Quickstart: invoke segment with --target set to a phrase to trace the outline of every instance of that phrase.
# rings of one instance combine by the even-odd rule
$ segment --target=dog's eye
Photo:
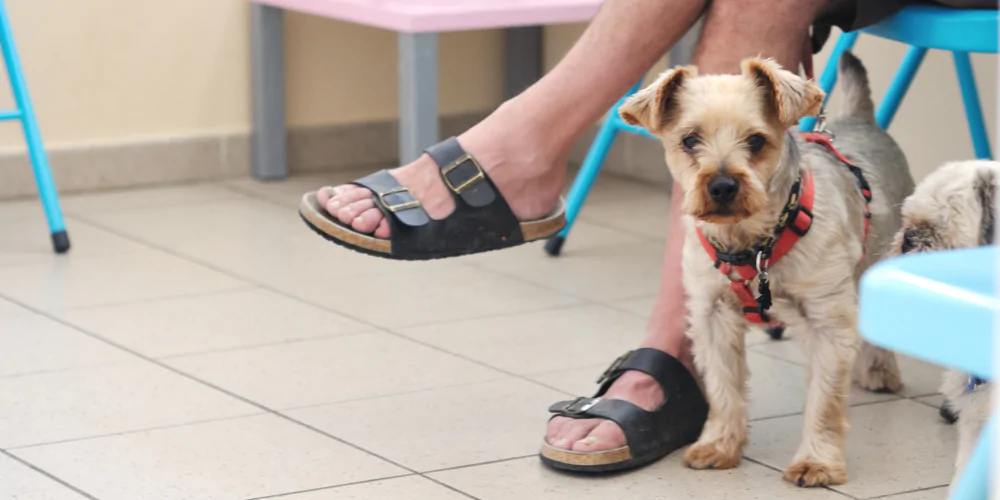
[[[752,153],[756,153],[763,149],[767,142],[765,137],[760,134],[753,134],[746,139],[746,142],[749,148]]]
[[[681,142],[684,149],[688,152],[692,152],[699,142],[699,139],[697,135],[692,134],[684,137]]]

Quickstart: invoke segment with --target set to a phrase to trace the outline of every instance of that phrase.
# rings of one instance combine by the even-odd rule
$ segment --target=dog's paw
[[[815,487],[822,486],[837,485],[845,483],[847,478],[846,473],[846,468],[843,464],[833,465],[829,465],[811,460],[803,460],[794,463],[785,470],[783,474],[784,479],[800,487]]]
[[[709,469],[728,469],[736,467],[741,462],[741,452],[739,446],[727,445],[721,442],[710,442],[708,443],[696,443],[686,450],[683,457],[683,462],[687,467],[700,470]]]
[[[898,368],[894,363],[890,365],[874,365],[865,370],[860,373],[859,381],[859,385],[866,390],[877,393],[895,393],[902,389],[903,385],[900,372]]]

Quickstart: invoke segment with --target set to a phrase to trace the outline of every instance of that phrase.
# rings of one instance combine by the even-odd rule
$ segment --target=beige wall
[[[135,141],[153,137],[188,136],[249,130],[248,7],[247,0],[84,0],[7,0],[8,7],[45,138],[52,147]],[[290,14],[286,24],[289,121],[293,126],[390,119],[396,115],[396,41],[394,33],[313,17]],[[489,109],[499,101],[501,92],[500,32],[451,33],[441,37],[442,109],[447,114]],[[0,146],[20,146],[20,136],[2,126]],[[2,90],[5,105],[9,103],[7,87]]]
[[[248,9],[245,0],[174,0],[167,2],[148,0],[8,0],[8,6],[46,141],[55,148],[240,132],[249,130]],[[396,66],[394,33],[306,16],[290,15],[286,25],[290,124],[311,125],[392,119],[396,113]],[[891,130],[902,144],[919,174],[944,160],[972,155],[949,56],[931,54]],[[501,33],[493,31],[448,34],[441,37],[441,105],[443,113],[464,113],[489,110],[501,101]],[[879,98],[903,52],[901,45],[867,38],[861,41],[858,51],[869,68]],[[989,123],[993,126],[996,104],[996,67],[992,55],[975,59]],[[547,30],[546,63],[550,68],[578,37],[583,26],[559,26]],[[22,140],[14,125],[0,126],[0,148],[19,148]]]

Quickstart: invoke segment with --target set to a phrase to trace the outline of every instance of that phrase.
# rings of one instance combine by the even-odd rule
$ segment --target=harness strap
[[[854,176],[857,181],[859,189],[865,201],[865,205],[864,218],[865,216],[862,244],[866,243],[868,235],[870,231],[871,219],[870,203],[872,199],[872,194],[870,185],[864,176],[862,169],[847,158],[835,148],[828,136],[814,132],[800,133],[803,140],[807,142],[817,144],[822,146],[826,149],[845,165]]]

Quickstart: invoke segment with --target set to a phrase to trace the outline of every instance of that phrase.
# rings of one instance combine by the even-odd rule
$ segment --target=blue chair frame
[[[33,106],[29,94],[21,63],[15,43],[6,7],[4,0],[0,0],[0,46],[6,67],[14,98],[16,109],[0,110],[0,121],[17,120],[21,122],[39,194],[48,223],[55,253],[64,253],[69,250],[70,244],[63,217],[58,195],[42,140]]]
[[[828,95],[834,88],[837,77],[837,64],[842,53],[852,48],[861,32],[901,42],[911,46],[876,113],[877,122],[884,128],[889,127],[929,48],[952,51],[976,158],[992,158],[991,151],[969,53],[997,53],[997,10],[959,10],[941,7],[917,5],[909,7],[883,22],[859,31],[841,35],[818,82]],[[655,138],[642,128],[629,125],[618,116],[618,109],[622,102],[639,89],[641,82],[635,85],[609,112],[594,141],[569,192],[567,199],[567,226],[546,243],[546,252],[552,256],[558,256],[618,133],[625,132]],[[810,118],[802,121],[800,128],[805,131],[813,130],[815,119]]]

